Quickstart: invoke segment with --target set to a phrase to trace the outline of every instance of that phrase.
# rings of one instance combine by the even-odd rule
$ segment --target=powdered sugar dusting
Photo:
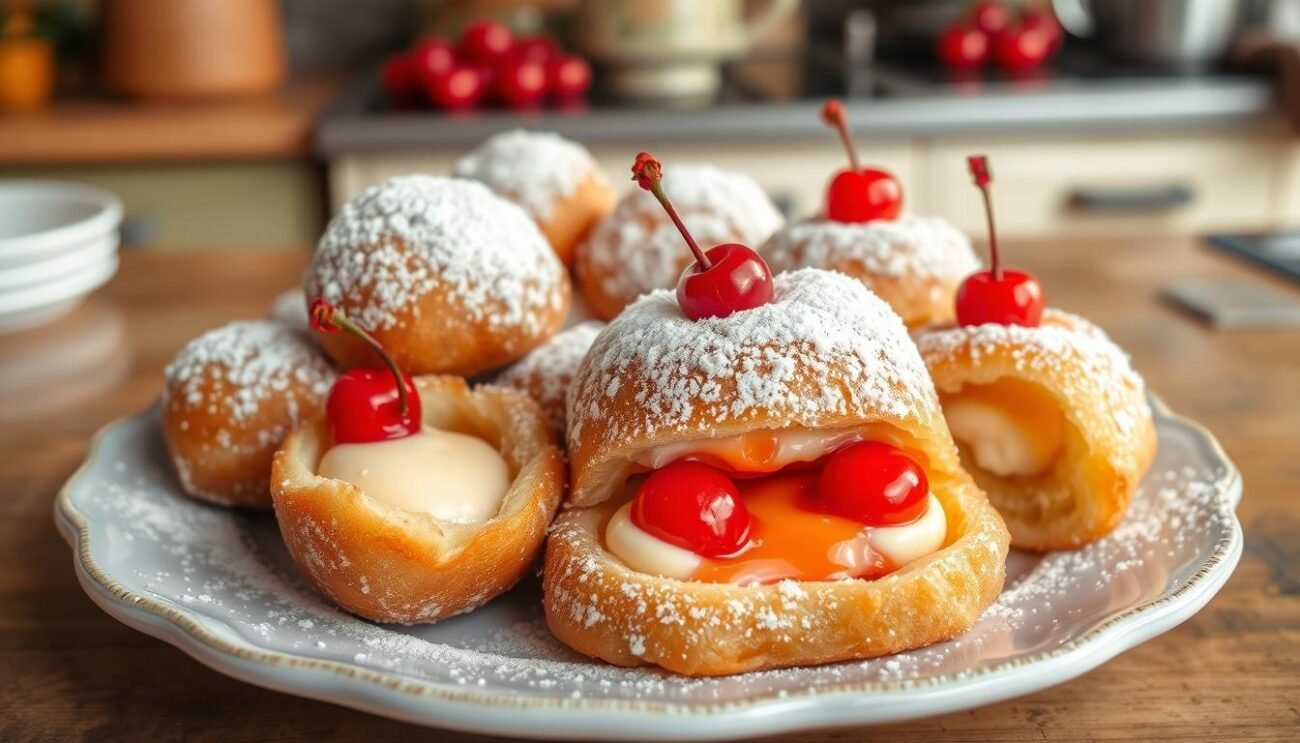
[[[270,397],[282,395],[293,383],[301,385],[317,398],[323,398],[335,376],[334,370],[307,336],[281,323],[269,321],[233,322],[206,333],[187,344],[165,369],[164,405],[174,404],[186,409],[215,406],[223,409],[233,423],[238,424],[256,417],[262,403]],[[291,418],[300,421],[294,398],[289,396]],[[212,385],[205,393],[204,384]]]
[[[979,262],[967,237],[942,218],[906,215],[896,220],[880,220],[859,224],[843,223],[826,220],[810,220],[792,224],[774,234],[762,249],[771,269],[776,272],[806,267],[831,268],[850,264],[872,274],[893,277],[931,278],[958,281],[978,268]]]
[[[532,396],[543,408],[555,429],[562,434],[565,429],[567,393],[577,369],[604,323],[596,321],[587,321],[561,332],[505,371],[495,380],[499,384],[514,388]]]
[[[590,268],[589,276],[601,282],[606,294],[620,298],[626,303],[651,290],[674,286],[680,274],[693,259],[681,236],[653,195],[639,188],[625,194],[614,210],[596,225],[581,251]],[[720,243],[740,242],[757,249],[785,220],[756,182],[744,175],[702,165],[669,165],[664,168],[663,187],[682,219],[700,245],[707,248]]]
[[[1007,588],[970,631],[951,641],[881,659],[709,679],[688,679],[649,669],[620,669],[579,657],[554,641],[544,627],[536,584],[530,581],[472,614],[431,626],[407,628],[372,624],[339,612],[308,588],[295,571],[279,539],[273,519],[208,507],[180,496],[167,466],[154,414],[125,422],[104,440],[89,471],[69,489],[69,498],[90,525],[89,555],[123,588],[147,601],[183,611],[204,626],[219,626],[222,640],[383,673],[449,690],[517,698],[616,700],[708,705],[835,691],[851,684],[953,682],[1065,645],[1134,606],[1168,597],[1205,566],[1210,556],[1236,529],[1220,464],[1193,430],[1159,417],[1161,448],[1123,523],[1114,534],[1080,550],[1043,556],[1012,552]],[[772,604],[746,606],[742,599],[726,611],[761,613],[767,623],[787,623],[797,633],[804,618],[783,610],[781,600],[803,590],[797,583],[781,584]],[[693,610],[683,603],[659,604],[646,597],[643,622],[675,622]],[[584,598],[584,614],[601,623],[601,607]]]
[[[563,303],[564,269],[535,224],[519,207],[493,194],[485,185],[474,181],[418,175],[396,177],[364,191],[347,203],[326,229],[305,279],[307,296],[325,298],[346,310],[365,327],[384,330],[398,324],[398,312],[409,311],[418,299],[439,286],[450,293],[471,319],[486,320],[491,328],[522,327],[533,336],[545,330],[545,309],[558,309]]]
[[[545,220],[550,219],[555,202],[572,195],[586,180],[594,178],[605,181],[590,153],[581,145],[551,132],[535,132],[517,129],[492,136],[458,161],[453,168],[457,176],[478,180],[489,186],[493,191],[519,205],[534,219]]]
[[[822,416],[865,410],[903,420],[917,411],[938,411],[937,397],[925,368],[900,319],[883,301],[846,275],[816,269],[806,269],[777,275],[772,303],[726,317],[692,321],[684,316],[672,291],[657,291],[629,307],[600,333],[584,361],[571,388],[569,437],[571,446],[580,439],[588,421],[599,420],[610,445],[681,426],[698,414],[715,421],[744,420],[762,412],[785,424],[815,427]],[[631,385],[645,417],[632,420],[610,420],[606,413],[608,399]],[[735,387],[723,396],[723,385]]]

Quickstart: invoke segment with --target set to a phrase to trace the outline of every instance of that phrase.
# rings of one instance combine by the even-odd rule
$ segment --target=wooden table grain
[[[42,368],[39,385],[0,374],[0,710],[0,740],[165,740],[476,739],[472,736],[429,731],[338,707],[259,689],[211,672],[178,650],[120,625],[93,606],[75,581],[69,550],[52,525],[54,493],[80,462],[88,437],[104,423],[146,407],[159,391],[162,367],[182,344],[200,331],[233,319],[259,317],[276,294],[296,282],[307,256],[304,249],[273,254],[205,253],[182,255],[126,254],[117,278],[72,317],[45,329],[0,339],[0,367]],[[1176,411],[1201,421],[1217,434],[1244,474],[1245,494],[1240,511],[1246,534],[1246,555],[1224,591],[1191,621],[1067,684],[1002,704],[888,727],[791,736],[791,740],[967,741],[1016,740],[1300,740],[1300,329],[1219,333],[1194,323],[1157,301],[1158,288],[1172,277],[1237,274],[1267,281],[1261,274],[1198,247],[1188,238],[1021,243],[1009,252],[1043,278],[1051,304],[1091,316],[1132,353],[1137,367]],[[115,361],[98,363],[69,384],[65,373],[33,362],[33,355],[88,348],[105,336],[115,347]]]

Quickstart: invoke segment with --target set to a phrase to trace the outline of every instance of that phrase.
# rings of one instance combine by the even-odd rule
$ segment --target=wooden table
[[[886,728],[799,736],[798,740],[964,741],[969,740],[1300,740],[1300,330],[1220,333],[1195,324],[1157,302],[1156,289],[1169,278],[1217,273],[1258,274],[1179,239],[1106,243],[1043,243],[1012,246],[1009,253],[1040,274],[1053,304],[1093,317],[1133,354],[1137,367],[1175,410],[1201,421],[1216,433],[1244,473],[1245,495],[1240,511],[1247,538],[1246,555],[1225,590],[1196,618],[1071,683],[999,705]],[[300,276],[304,251],[275,254],[126,255],[119,276],[74,317],[25,336],[0,338],[0,359],[10,359],[95,318],[124,320],[129,368],[103,392],[65,395],[72,403],[0,425],[0,729],[0,739],[103,739],[318,740],[326,737],[380,739],[427,735],[421,729],[333,706],[258,689],[212,672],[171,647],[119,625],[91,604],[75,581],[68,549],[54,529],[51,514],[55,491],[79,463],[87,438],[106,421],[146,407],[158,392],[163,365],[184,342],[208,326],[261,315],[272,298]],[[107,364],[95,376],[115,374]],[[440,740],[473,738],[440,734]]]

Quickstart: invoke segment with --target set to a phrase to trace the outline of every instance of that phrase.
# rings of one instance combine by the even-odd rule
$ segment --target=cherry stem
[[[1002,277],[992,201],[989,185],[992,180],[991,172],[989,168],[987,157],[983,155],[976,155],[967,157],[969,169],[973,177],[973,181],[982,194],[989,236],[991,270],[994,280],[1000,281]]]
[[[846,116],[841,102],[836,99],[830,99],[824,106],[822,112],[823,121],[837,130],[849,160],[852,170],[856,172],[861,170],[860,162],[855,147],[848,129]]]
[[[321,326],[333,326],[346,331],[362,339],[377,353],[394,376],[398,392],[400,413],[405,416],[410,410],[405,380],[400,368],[379,342],[371,334],[348,318],[344,312],[322,300],[318,300],[313,305],[313,313]]]
[[[662,188],[662,164],[647,153],[640,153],[632,167],[633,179],[644,189],[650,192],[660,203],[686,242],[703,271],[711,270],[713,264],[690,233]]]

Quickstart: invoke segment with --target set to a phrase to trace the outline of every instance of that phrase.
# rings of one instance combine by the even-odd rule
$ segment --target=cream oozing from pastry
[[[920,517],[909,523],[893,526],[865,528],[861,536],[870,552],[883,556],[888,563],[896,568],[904,566],[941,548],[946,538],[947,530],[946,514],[937,498],[932,493],[927,495],[927,507]],[[855,557],[865,553],[857,539],[850,543],[840,543],[836,548],[836,558],[840,557],[838,550],[845,549],[844,558],[835,560],[851,567],[856,566]]]
[[[967,447],[977,466],[990,473],[1004,477],[1033,475],[1045,471],[1051,466],[1063,444],[1065,421],[1054,400],[1039,388],[1017,380],[1003,379],[988,385],[971,386],[954,395],[945,396],[943,403],[944,414],[953,437]]]
[[[508,466],[499,452],[482,440],[472,436],[426,426],[417,434],[379,442],[337,444],[327,451],[318,465],[318,475],[351,483],[368,496],[388,506],[407,511],[430,514],[440,519],[457,523],[477,523],[489,520],[498,513],[511,482]]]
[[[607,549],[629,567],[642,573],[680,579],[689,579],[706,559],[695,553],[664,541],[640,528],[630,519],[631,501],[619,508],[610,519],[606,527],[605,534]]]
[[[854,537],[832,543],[827,548],[824,562],[842,568],[823,575],[800,575],[792,564],[776,555],[746,553],[722,561],[740,563],[739,569],[713,570],[714,575],[727,575],[734,584],[767,583],[784,579],[805,580],[835,580],[882,574],[902,567],[941,548],[947,536],[947,519],[941,504],[933,494],[927,494],[927,507],[922,515],[910,523],[885,527],[865,527]],[[631,502],[619,507],[605,527],[606,548],[628,567],[642,573],[683,580],[697,579],[704,568],[716,567],[718,562],[664,541],[640,528],[630,519]]]

